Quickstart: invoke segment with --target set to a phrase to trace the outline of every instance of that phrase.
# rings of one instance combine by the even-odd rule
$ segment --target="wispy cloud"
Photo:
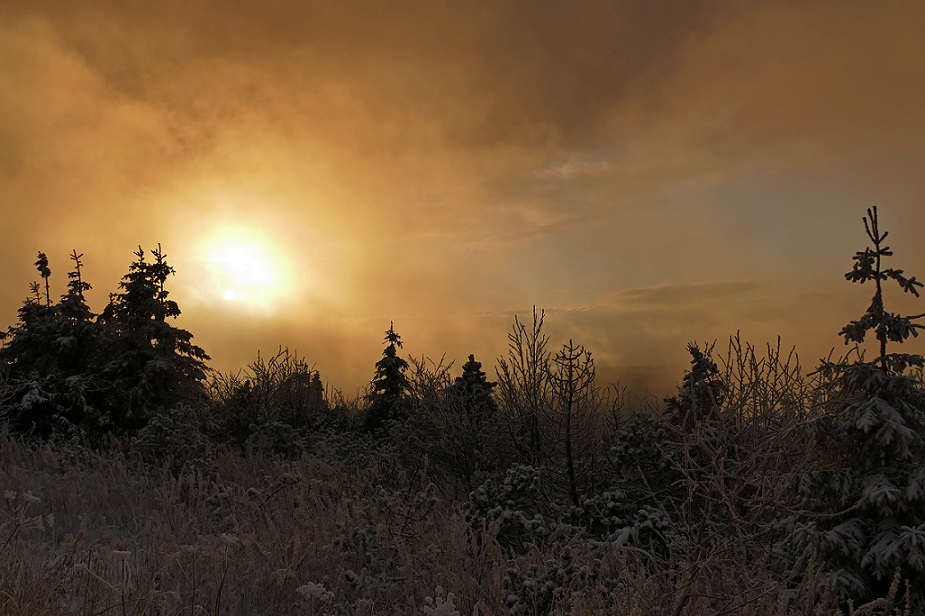
[[[683,305],[701,301],[724,301],[736,296],[743,295],[762,288],[763,284],[758,281],[722,281],[718,282],[704,282],[681,284],[664,284],[645,287],[624,289],[602,297],[602,305],[617,307],[664,305]]]
[[[607,159],[600,158],[596,159],[591,159],[577,156],[573,156],[564,161],[556,162],[534,172],[534,176],[541,179],[552,180],[569,180],[581,176],[590,176],[605,173],[610,169],[611,165]]]
[[[565,231],[579,228],[597,223],[607,216],[602,213],[593,213],[580,216],[563,218],[549,223],[534,226],[516,231],[488,236],[476,241],[475,245],[510,244],[538,239],[557,234]]]

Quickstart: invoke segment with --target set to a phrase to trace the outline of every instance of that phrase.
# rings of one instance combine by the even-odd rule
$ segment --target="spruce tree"
[[[495,414],[497,410],[497,405],[492,395],[493,389],[497,386],[496,382],[488,381],[486,373],[482,369],[482,364],[476,361],[474,355],[470,354],[467,361],[463,366],[462,376],[456,377],[453,387],[453,392],[462,405],[463,409],[471,419],[476,431],[481,430],[484,421]]]
[[[75,269],[68,273],[69,280],[67,292],[56,305],[50,305],[50,272],[46,255],[40,252],[35,264],[45,283],[44,303],[38,282],[31,284],[31,295],[20,310],[18,324],[8,330],[9,344],[0,351],[0,359],[8,369],[8,390],[4,400],[4,411],[12,429],[17,434],[47,437],[57,434],[68,434],[81,430],[93,404],[91,400],[103,387],[89,367],[97,350],[97,327],[82,294],[91,288],[81,277],[81,256],[74,251],[71,256]]]
[[[109,418],[113,431],[138,430],[145,425],[153,412],[203,397],[201,383],[207,372],[205,362],[210,358],[203,349],[192,343],[193,336],[189,331],[174,326],[167,320],[177,318],[181,313],[177,303],[169,298],[166,281],[176,270],[166,262],[166,257],[159,244],[157,249],[151,251],[153,261],[148,261],[141,247],[134,253],[136,257],[120,284],[121,292],[111,295],[109,303],[100,318],[112,343],[112,356],[103,361],[102,372],[112,384]]]
[[[904,316],[885,310],[883,282],[894,280],[903,291],[918,297],[922,282],[906,277],[902,270],[884,267],[883,261],[894,254],[884,242],[888,234],[879,230],[876,206],[864,218],[865,229],[872,245],[856,253],[852,270],[845,275],[847,280],[861,284],[874,282],[874,294],[866,313],[840,330],[846,344],[855,344],[856,361],[824,361],[819,369],[829,403],[822,417],[812,422],[826,463],[825,469],[801,477],[800,491],[819,513],[803,527],[831,568],[834,587],[843,599],[867,600],[885,595],[896,572],[906,580],[909,590],[925,588],[925,390],[908,369],[923,366],[923,356],[889,352],[888,343],[902,343],[923,327],[915,321],[925,315]],[[876,339],[878,354],[869,362],[859,347],[871,331]]]
[[[691,356],[691,369],[685,373],[677,395],[666,399],[666,404],[669,417],[686,431],[690,431],[702,422],[716,418],[726,396],[726,386],[721,377],[720,370],[712,357],[713,345],[707,345],[703,350],[697,343],[688,343],[688,350]]]
[[[44,281],[45,289],[45,303],[47,307],[51,305],[49,280],[51,274],[48,259],[45,253],[39,251],[35,265]]]
[[[62,405],[66,407],[66,415],[73,428],[84,433],[93,431],[100,422],[99,414],[102,400],[107,389],[107,383],[96,371],[97,358],[102,350],[100,325],[95,320],[96,316],[87,304],[84,293],[92,288],[82,277],[83,255],[73,250],[70,257],[74,265],[68,276],[67,291],[55,306],[57,335],[55,352],[57,366],[62,378],[60,385]]]
[[[54,347],[55,335],[54,325],[56,312],[48,300],[48,279],[50,275],[47,258],[44,253],[39,252],[35,265],[41,276],[45,279],[46,289],[45,302],[43,299],[38,281],[30,284],[30,294],[18,311],[18,323],[8,328],[4,336],[8,341],[5,347],[0,350],[0,358],[12,370],[21,375],[33,372],[46,372],[54,367],[54,357],[51,352]]]
[[[18,311],[18,321],[16,325],[9,327],[4,335],[6,343],[0,350],[0,365],[5,372],[7,381],[5,390],[0,398],[0,415],[14,434],[46,437],[51,433],[60,415],[60,410],[56,404],[55,383],[59,381],[55,350],[57,337],[56,322],[56,310],[48,300],[50,271],[46,255],[40,251],[35,265],[40,275],[46,281],[44,302],[38,281],[30,284],[30,294]]]
[[[70,256],[75,268],[68,273],[67,292],[62,296],[57,306],[57,313],[59,336],[57,343],[59,354],[59,360],[64,370],[72,374],[82,372],[87,369],[90,357],[95,350],[98,329],[95,322],[95,316],[86,301],[84,293],[92,288],[90,284],[84,281],[82,276],[83,254],[78,254],[75,249]]]
[[[394,330],[394,324],[390,321],[390,328],[386,331],[384,341],[386,345],[381,358],[375,365],[376,370],[368,397],[370,403],[365,422],[365,429],[370,432],[379,432],[388,427],[389,422],[399,419],[402,413],[401,407],[408,385],[408,381],[405,373],[408,368],[408,361],[398,356],[398,349],[402,347],[401,338]]]

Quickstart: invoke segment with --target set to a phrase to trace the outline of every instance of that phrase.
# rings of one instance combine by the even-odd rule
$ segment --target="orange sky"
[[[503,353],[514,314],[528,316],[533,304],[547,309],[547,330],[555,347],[571,338],[593,350],[603,377],[659,390],[680,380],[687,362],[686,342],[724,340],[738,330],[759,347],[781,335],[785,346],[796,345],[806,366],[842,343],[836,332],[865,309],[871,291],[843,281],[854,251],[865,246],[861,216],[876,203],[897,255],[893,265],[925,277],[925,139],[925,4],[913,1],[625,2],[376,2],[0,0],[0,204],[4,230],[0,253],[0,325],[11,325],[33,279],[36,251],[48,252],[54,293],[63,293],[71,248],[84,253],[96,311],[127,270],[134,247],[162,244],[177,273],[170,288],[184,313],[180,320],[225,372],[285,345],[305,356],[330,382],[351,394],[370,379],[391,319],[411,355],[463,360],[472,352],[489,367]],[[246,289],[231,289],[221,264],[242,252],[262,259]]]

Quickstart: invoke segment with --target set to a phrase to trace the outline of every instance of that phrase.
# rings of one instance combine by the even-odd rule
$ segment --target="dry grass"
[[[209,477],[191,474],[176,478],[166,472],[144,469],[118,456],[111,458],[85,454],[81,460],[69,460],[69,452],[49,446],[30,447],[3,440],[0,481],[5,492],[0,531],[0,614],[342,614],[421,613],[438,585],[452,590],[461,609],[495,613],[500,609],[498,592],[503,565],[489,547],[480,547],[459,517],[424,492],[407,495],[375,485],[376,469],[368,467],[363,477],[308,456],[294,463],[262,458],[220,457]]]
[[[659,572],[649,572],[628,553],[617,552],[612,545],[574,539],[551,542],[509,559],[489,536],[473,536],[453,505],[439,501],[425,485],[411,478],[398,479],[394,488],[383,487],[384,471],[370,457],[362,468],[333,463],[328,451],[292,462],[260,457],[220,456],[208,474],[187,474],[178,478],[165,471],[141,467],[121,455],[102,456],[58,445],[28,446],[4,439],[0,444],[0,486],[5,490],[0,521],[0,613],[26,616],[130,614],[509,614],[512,569],[529,573],[526,580],[568,569],[572,573],[561,586],[551,588],[551,614],[815,614],[833,611],[829,598],[812,591],[812,575],[786,592],[770,586],[759,563],[732,563],[706,555],[693,577],[690,566],[670,562]],[[730,585],[743,589],[740,598],[728,596]],[[531,613],[531,606],[523,604],[514,612]]]

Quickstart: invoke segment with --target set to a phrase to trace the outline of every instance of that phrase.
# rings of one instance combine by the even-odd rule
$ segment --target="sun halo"
[[[210,297],[219,298],[231,306],[263,311],[271,309],[293,292],[289,261],[276,243],[254,231],[244,228],[229,228],[217,229],[202,242],[200,252],[207,274],[207,290]]]

